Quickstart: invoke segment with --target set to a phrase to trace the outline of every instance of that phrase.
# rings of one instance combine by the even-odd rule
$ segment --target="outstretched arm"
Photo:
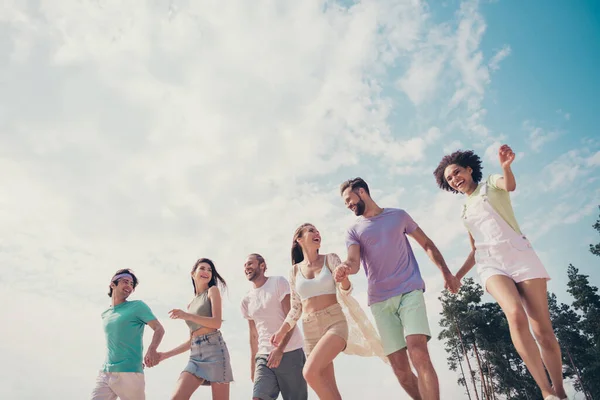
[[[169,351],[165,352],[160,352],[158,353],[160,362],[161,361],[163,361],[167,359],[180,354],[189,350],[190,350],[191,346],[191,333],[190,335],[190,339],[178,346]]]
[[[471,251],[469,255],[463,265],[459,270],[456,275],[457,280],[462,280],[463,277],[468,274],[468,273],[473,267],[476,263],[475,258],[475,245],[474,240],[471,234],[469,232],[469,238],[471,247]]]
[[[176,309],[169,311],[171,319],[181,319],[193,322],[207,328],[220,329],[222,322],[222,316],[221,297],[220,292],[217,286],[212,286],[208,291],[208,297],[211,301],[212,317],[199,316],[195,314],[188,313],[180,309]]]
[[[148,348],[144,360],[145,366],[152,367],[158,364],[159,360],[157,349],[164,335],[165,331],[163,327],[157,319],[149,321],[147,325],[154,331],[151,343]]]
[[[460,286],[460,282],[452,274],[448,268],[441,253],[430,238],[425,234],[421,228],[417,227],[415,230],[408,234],[421,245],[431,260],[438,268],[442,273],[445,283],[445,287],[455,294]]]
[[[348,275],[356,274],[360,268],[360,244],[353,244],[348,247],[348,253],[346,261],[342,263],[335,268],[334,276],[335,282],[342,282],[342,290],[347,290],[346,287],[350,288],[350,283],[348,279]]]
[[[498,151],[499,161],[503,171],[503,177],[498,179],[495,184],[498,187],[509,192],[516,190],[516,180],[511,168],[511,165],[515,158],[515,154],[512,150],[508,145],[502,145]]]

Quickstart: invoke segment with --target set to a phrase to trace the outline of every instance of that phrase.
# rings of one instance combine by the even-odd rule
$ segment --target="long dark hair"
[[[303,234],[306,227],[309,226],[315,226],[310,223],[304,223],[297,228],[294,233],[291,251],[291,257],[292,265],[297,264],[304,260],[304,254],[302,249],[300,245],[297,241],[297,239],[301,238]]]
[[[226,288],[226,284],[225,280],[221,277],[217,271],[213,261],[207,258],[199,258],[196,262],[191,272],[193,274],[199,265],[199,264],[204,263],[210,265],[211,269],[211,279],[209,282],[208,287],[217,286],[218,282],[222,288]],[[196,288],[195,283],[193,277],[191,278],[194,290],[194,294],[196,294]]]

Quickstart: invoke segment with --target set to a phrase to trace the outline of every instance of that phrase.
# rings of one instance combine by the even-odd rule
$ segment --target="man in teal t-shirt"
[[[131,270],[124,269],[116,272],[111,281],[108,295],[112,300],[112,306],[101,314],[107,345],[107,354],[106,359],[96,381],[96,386],[92,394],[92,400],[114,400],[118,398],[125,400],[145,400],[144,364],[149,367],[157,365],[159,360],[156,350],[164,334],[164,329],[145,302],[139,300],[127,301],[128,296],[135,290],[138,282],[137,278]],[[154,331],[152,341],[144,358],[142,358],[143,350],[143,338],[144,328],[147,323]]]

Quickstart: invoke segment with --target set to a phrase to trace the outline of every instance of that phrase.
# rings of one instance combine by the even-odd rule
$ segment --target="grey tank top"
[[[210,300],[208,297],[208,290],[205,291],[197,295],[188,306],[188,311],[189,313],[204,317],[212,317],[212,305]],[[191,332],[193,332],[203,327],[203,325],[198,324],[194,322],[185,320]]]

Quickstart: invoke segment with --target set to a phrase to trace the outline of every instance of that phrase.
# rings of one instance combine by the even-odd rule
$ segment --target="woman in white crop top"
[[[336,284],[332,272],[341,262],[336,254],[319,255],[321,237],[318,230],[311,224],[306,223],[300,226],[294,233],[291,253],[293,266],[290,272],[291,304],[290,311],[279,330],[272,336],[271,341],[277,347],[283,339],[294,327],[301,315],[307,359],[303,372],[305,379],[320,399],[342,399],[335,380],[333,360],[342,351],[363,356],[378,356],[385,360],[379,337],[358,303],[350,296],[351,284],[348,279]],[[342,305],[348,314],[349,318],[345,315]]]

